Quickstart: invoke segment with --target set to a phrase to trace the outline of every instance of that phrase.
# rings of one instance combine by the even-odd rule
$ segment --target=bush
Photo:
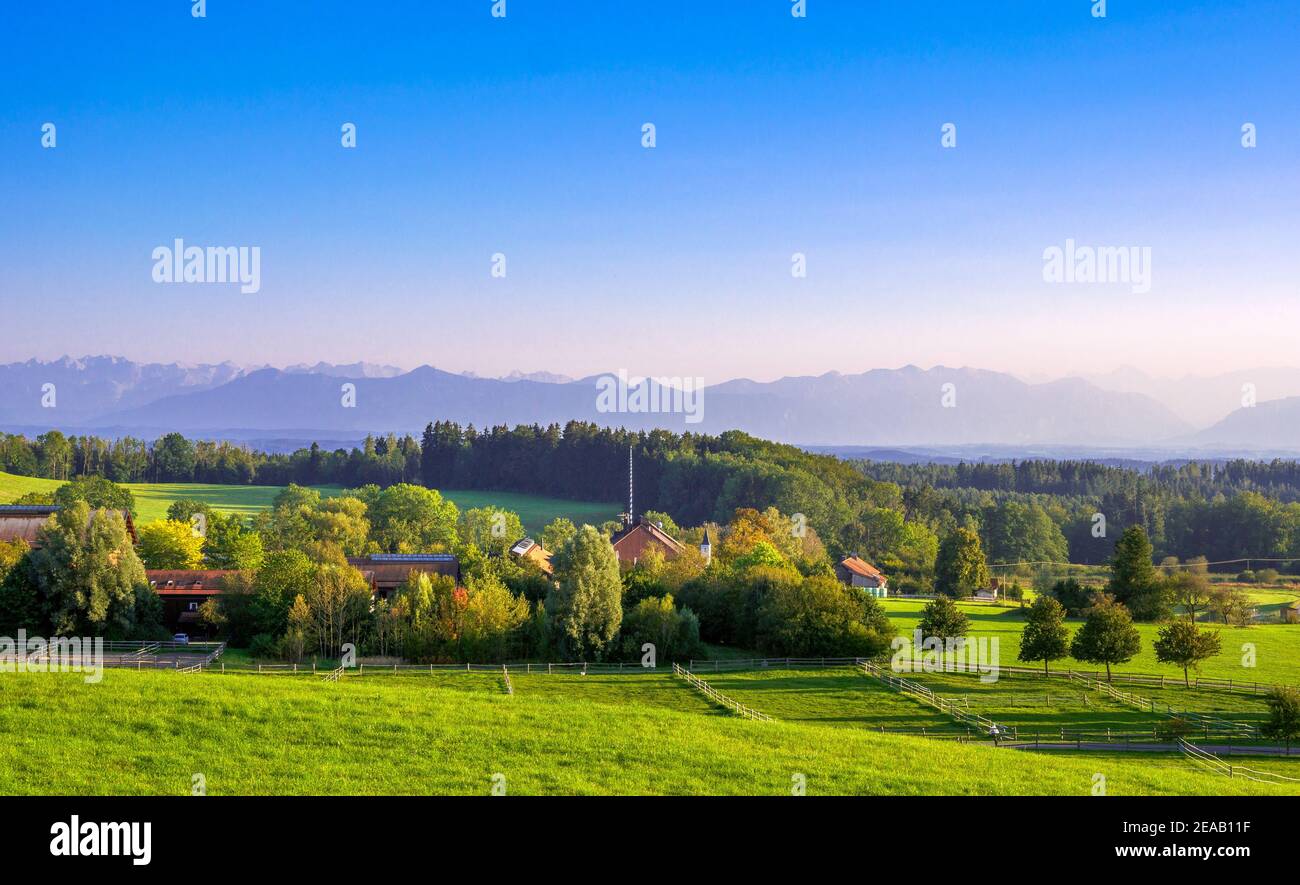
[[[698,655],[701,649],[699,619],[688,609],[676,609],[671,595],[643,599],[625,612],[621,629],[621,651],[625,660],[640,660],[643,654],[642,646],[647,643],[654,644],[657,661],[685,660]]]
[[[1094,592],[1080,584],[1076,579],[1068,578],[1056,582],[1048,591],[1066,610],[1069,615],[1078,616],[1092,606],[1094,598]]]
[[[1257,578],[1256,573],[1252,570],[1245,570],[1236,575],[1236,580],[1241,583],[1255,583]]]
[[[253,637],[249,644],[249,652],[251,657],[258,658],[279,658],[282,647],[273,635],[262,633]]]

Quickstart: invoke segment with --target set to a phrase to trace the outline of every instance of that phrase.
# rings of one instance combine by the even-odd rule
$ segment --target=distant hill
[[[1128,365],[1108,373],[1089,376],[1085,379],[1105,390],[1143,394],[1162,403],[1183,420],[1197,427],[1204,428],[1223,419],[1242,405],[1245,385],[1249,385],[1257,402],[1271,401],[1300,395],[1300,369],[1280,367],[1264,367],[1203,376],[1185,376],[1177,379],[1155,378]]]
[[[96,356],[77,359],[66,357],[52,361],[30,361],[0,365],[0,423],[7,425],[75,426],[113,411],[140,407],[165,397],[211,389],[241,377],[244,371],[232,363],[205,365],[138,363],[118,357]],[[43,406],[47,383],[53,385],[53,408]]]
[[[1195,435],[1192,439],[1203,446],[1251,450],[1263,452],[1300,451],[1300,395],[1277,400],[1261,402],[1252,407],[1239,408],[1219,422]]]
[[[232,429],[267,432],[298,428],[336,434],[387,430],[417,432],[430,420],[448,419],[477,425],[564,422],[573,418],[643,430],[658,427],[714,433],[736,428],[764,438],[804,444],[871,446],[989,444],[1035,444],[1114,445],[1145,444],[1190,433],[1193,429],[1148,397],[1103,391],[1079,378],[1031,385],[1006,374],[973,369],[917,368],[786,378],[773,382],[731,381],[705,389],[701,422],[689,423],[682,414],[598,412],[595,378],[563,383],[476,378],[425,367],[398,376],[355,378],[355,407],[344,407],[341,379],[331,375],[263,369],[204,390],[164,396],[148,404],[101,414],[98,422],[115,427],[174,427],[196,432]]]

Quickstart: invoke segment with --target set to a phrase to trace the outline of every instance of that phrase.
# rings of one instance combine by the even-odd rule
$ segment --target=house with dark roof
[[[874,597],[883,598],[888,596],[888,582],[886,576],[870,563],[862,559],[856,554],[852,554],[839,562],[835,567],[836,576],[845,585],[862,589]]]
[[[24,540],[30,547],[38,546],[38,532],[51,516],[61,509],[59,505],[0,505],[0,541]],[[128,532],[133,544],[138,542],[133,519],[129,511],[117,511],[123,518]]]
[[[373,594],[378,598],[387,599],[396,589],[407,581],[412,572],[451,577],[458,585],[460,581],[459,559],[454,555],[443,553],[417,553],[413,554],[374,554],[358,557],[348,557],[349,564],[358,569],[370,584]]]
[[[621,565],[631,567],[652,548],[658,548],[665,558],[671,560],[682,554],[685,547],[665,532],[659,525],[643,517],[615,533],[610,539]]]
[[[164,623],[170,631],[194,634],[203,632],[199,611],[203,603],[222,594],[224,590],[223,579],[235,570],[145,570],[150,587],[158,594],[163,604]]]

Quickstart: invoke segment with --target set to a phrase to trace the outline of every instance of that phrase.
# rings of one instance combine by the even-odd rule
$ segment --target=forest
[[[734,432],[714,436],[663,431],[635,432],[574,421],[564,425],[477,428],[448,422],[431,422],[420,436],[369,436],[361,447],[328,451],[314,444],[289,454],[269,454],[228,442],[188,439],[174,432],[152,442],[126,437],[115,440],[50,432],[31,439],[11,434],[0,435],[0,469],[10,473],[64,480],[97,476],[119,482],[196,482],[229,484],[379,486],[413,482],[428,487],[524,492],[578,500],[623,501],[628,493],[628,453],[632,452],[636,510],[665,512],[681,525],[728,522],[737,508],[776,509],[812,526],[834,555],[857,552],[923,584],[940,540],[961,526],[979,534],[990,565],[1023,562],[1106,563],[1122,530],[1139,524],[1150,538],[1156,559],[1206,557],[1217,571],[1238,571],[1255,564],[1293,573],[1300,558],[1300,466],[1293,462],[1211,461],[1120,468],[1086,461],[1035,460],[950,465],[847,461]]]

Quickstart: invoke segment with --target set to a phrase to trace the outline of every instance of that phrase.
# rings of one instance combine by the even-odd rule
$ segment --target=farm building
[[[455,555],[443,553],[418,553],[414,554],[372,554],[360,557],[348,557],[349,564],[358,569],[369,582],[375,596],[386,600],[399,586],[405,583],[412,572],[417,572],[450,577],[459,584],[460,580],[459,560]]]
[[[29,546],[37,546],[38,532],[51,516],[61,508],[57,505],[0,505],[0,541],[24,540]],[[128,533],[134,544],[138,542],[133,519],[129,511],[119,511],[125,522]]]
[[[651,548],[658,548],[666,559],[673,559],[682,554],[684,547],[670,536],[658,525],[642,517],[634,523],[615,533],[610,539],[622,566],[631,567]]]
[[[874,566],[853,553],[839,562],[835,567],[835,572],[840,581],[846,585],[863,589],[874,597],[883,598],[888,596],[888,582],[886,576]]]
[[[146,570],[146,576],[152,589],[158,594],[163,603],[165,626],[173,632],[202,633],[199,610],[203,603],[223,593],[222,578],[233,573],[233,570]]]
[[[551,563],[552,554],[531,538],[525,538],[516,543],[509,552],[520,561],[535,564],[546,576],[553,576],[554,569]]]

